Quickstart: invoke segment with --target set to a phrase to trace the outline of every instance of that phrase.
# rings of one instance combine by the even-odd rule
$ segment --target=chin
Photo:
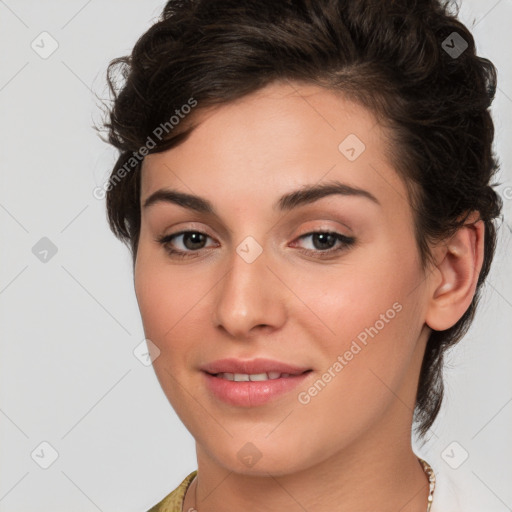
[[[300,441],[296,446],[284,445],[277,439],[275,443],[262,437],[260,441],[256,438],[252,441],[236,438],[229,440],[226,446],[217,444],[209,450],[210,455],[217,463],[228,471],[249,476],[257,476],[266,477],[270,474],[274,476],[282,476],[304,470],[318,462],[310,459],[301,447]]]

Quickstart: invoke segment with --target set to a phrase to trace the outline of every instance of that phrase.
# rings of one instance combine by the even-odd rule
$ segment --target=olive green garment
[[[182,512],[183,501],[187,489],[197,473],[197,469],[191,473],[182,481],[180,485],[162,500],[151,508],[148,512]]]

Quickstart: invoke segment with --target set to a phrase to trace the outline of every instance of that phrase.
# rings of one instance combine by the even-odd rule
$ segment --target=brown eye
[[[202,232],[190,230],[163,236],[157,239],[156,241],[163,246],[169,254],[180,257],[197,256],[194,253],[198,252],[202,249],[206,248],[205,244],[208,238],[212,238]]]
[[[329,231],[320,231],[308,233],[299,237],[299,240],[311,239],[311,243],[312,247],[303,249],[306,254],[317,254],[321,257],[345,250],[355,243],[355,238],[346,236],[340,233]]]

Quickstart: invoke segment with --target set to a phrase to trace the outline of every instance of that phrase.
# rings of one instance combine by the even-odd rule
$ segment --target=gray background
[[[143,364],[132,352],[145,339],[133,290],[130,256],[127,249],[113,237],[107,226],[103,201],[94,198],[91,191],[108,177],[115,155],[90,126],[102,117],[92,90],[106,99],[105,68],[112,58],[129,53],[138,37],[157,19],[165,1],[90,0],[56,1],[0,0],[0,163],[1,167],[0,198],[1,255],[0,274],[0,511],[144,511],[173,489],[196,465],[194,443],[164,397],[151,367]],[[469,510],[501,512],[512,509],[512,442],[509,435],[512,419],[511,327],[512,295],[511,249],[512,157],[512,65],[510,61],[512,0],[464,0],[460,18],[472,28],[480,55],[490,58],[499,69],[499,87],[493,108],[496,130],[496,146],[502,165],[500,192],[504,198],[505,213],[497,256],[474,324],[465,339],[450,355],[446,373],[446,402],[428,443],[416,450],[440,472],[460,484]],[[39,252],[49,245],[48,238],[58,251],[53,255]],[[53,55],[41,57],[40,53],[51,50],[51,44],[59,44]]]

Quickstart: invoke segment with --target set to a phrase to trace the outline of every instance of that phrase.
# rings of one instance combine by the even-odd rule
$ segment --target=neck
[[[278,476],[268,472],[265,476],[236,473],[221,466],[204,451],[201,446],[197,444],[198,474],[186,495],[183,510],[194,508],[199,512],[229,512],[242,509],[247,512],[265,511],[274,512],[285,510],[312,510],[323,512],[343,509],[358,512],[377,510],[381,512],[426,512],[429,489],[428,478],[411,447],[409,427],[398,432],[395,422],[379,422],[377,434],[372,430],[347,447],[319,463],[302,470]],[[395,415],[390,414],[389,419],[396,418],[396,410]]]

